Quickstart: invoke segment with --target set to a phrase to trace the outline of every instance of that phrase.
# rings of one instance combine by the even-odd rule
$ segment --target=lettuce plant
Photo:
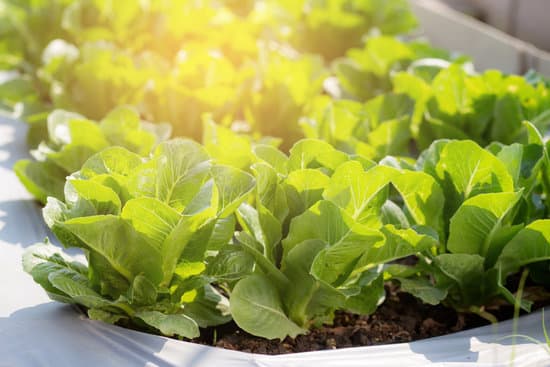
[[[17,76],[9,81],[0,81],[0,108],[21,118],[38,119],[43,116],[37,114],[53,108],[72,110],[90,119],[100,119],[115,107],[127,104],[136,106],[143,118],[155,122],[172,122],[176,135],[201,139],[200,114],[212,113],[217,120],[227,123],[246,121],[248,129],[259,134],[285,137],[284,149],[288,149],[302,135],[296,125],[310,99],[320,93],[323,80],[328,72],[322,56],[332,59],[344,55],[348,48],[361,46],[363,35],[376,28],[384,34],[396,34],[407,31],[416,23],[405,1],[282,1],[199,1],[123,2],[79,0],[31,1],[4,0],[0,3],[1,35],[5,35],[0,41],[0,69],[14,71]],[[316,52],[315,57],[303,53]]]
[[[549,163],[547,150],[540,135],[532,125],[526,124],[531,134],[528,144],[523,145],[516,143],[509,145],[495,144],[489,149],[496,154],[481,148],[472,141],[437,141],[419,158],[418,169],[432,176],[444,193],[445,200],[443,205],[444,234],[439,236],[439,251],[435,253],[425,253],[420,256],[418,264],[412,267],[390,265],[387,272],[400,281],[403,289],[431,304],[442,302],[461,311],[477,313],[491,320],[495,318],[486,311],[498,298],[513,304],[515,300],[511,290],[506,285],[507,277],[526,265],[540,269],[541,262],[549,260],[550,244],[547,199],[548,192],[542,181],[548,174]],[[529,311],[530,303],[526,300],[522,300],[522,307]]]
[[[105,42],[87,43],[78,48],[71,44],[60,40],[55,40],[44,50],[44,63],[38,72],[42,82],[48,90],[54,107],[74,111],[92,119],[100,119],[113,109],[121,105],[136,105],[142,99],[143,89],[153,68],[146,62],[140,61],[137,57],[111,43]]]
[[[376,30],[381,33],[391,35],[406,33],[416,26],[416,20],[406,1],[398,0],[391,1],[369,0],[331,0],[327,1],[307,0],[268,1],[267,3],[273,6],[268,10],[275,14],[280,14],[279,25],[290,29],[286,37],[293,46],[303,52],[309,52],[321,55],[328,61],[344,56],[348,49],[360,46],[363,38],[371,31]]]
[[[411,124],[418,148],[424,150],[435,140],[444,138],[459,139],[471,139],[482,145],[487,145],[495,141],[507,144],[521,141],[527,132],[522,125],[523,120],[529,120],[540,130],[544,132],[548,130],[548,117],[546,112],[550,106],[549,91],[543,83],[532,85],[524,78],[512,75],[507,76],[498,71],[492,70],[480,74],[470,75],[460,65],[453,65],[440,71],[431,82],[427,82],[414,75],[401,73],[393,76],[394,92],[406,94],[415,100],[414,119]]]
[[[242,102],[245,86],[253,76],[253,69],[249,67],[242,67],[235,65],[222,54],[211,49],[197,47],[190,49],[186,48],[181,51],[181,58],[170,68],[162,68],[150,74],[150,80],[144,91],[140,107],[144,115],[152,121],[171,121],[175,136],[185,136],[200,141],[203,134],[201,122],[202,115],[208,113],[218,121],[231,121],[242,108]]]
[[[118,47],[114,44],[102,42],[87,43],[78,47],[60,40],[55,40],[45,50],[44,65],[39,69],[40,80],[55,107],[76,111],[91,119],[99,119],[118,104],[135,105],[142,116],[151,121],[172,123],[175,136],[185,136],[200,141],[203,134],[200,122],[203,114],[212,114],[216,120],[229,124],[235,120],[247,131],[286,138],[288,148],[301,137],[298,122],[310,100],[322,92],[322,83],[328,72],[319,58],[311,55],[287,55],[280,49],[271,50],[269,45],[258,46],[254,41],[241,56],[246,59],[238,62],[231,60],[231,50],[224,49],[224,43],[202,44],[198,41],[186,42],[172,61],[154,53],[144,53],[134,54]],[[103,70],[98,75],[94,70]]]
[[[101,122],[89,120],[78,114],[61,110],[56,110],[49,114],[47,121],[47,135],[43,137],[40,130],[35,130],[34,140],[43,140],[33,152],[34,159],[25,159],[18,161],[14,167],[15,172],[22,183],[33,196],[44,204],[48,196],[63,199],[63,189],[66,177],[80,169],[86,160],[96,153],[110,146],[119,146],[124,147],[142,156],[146,156],[157,143],[168,138],[170,134],[170,126],[165,124],[154,125],[140,120],[139,116],[135,110],[129,107],[120,107],[110,112]]]
[[[39,0],[35,1],[5,0],[1,2],[0,15],[2,26],[0,30],[0,69],[21,68],[29,69],[40,64],[43,49],[51,40],[67,35],[61,26],[64,11],[70,2],[69,0]]]
[[[418,72],[422,75],[428,77],[432,74],[435,67],[429,67],[430,64],[447,64],[452,57],[445,51],[434,48],[427,44],[420,42],[404,42],[394,37],[386,36],[369,37],[361,48],[352,48],[346,51],[345,58],[338,59],[333,63],[333,68],[340,85],[342,92],[346,97],[361,101],[366,101],[370,98],[392,90],[392,74],[399,71],[406,71],[413,65],[424,62],[428,67],[418,66]],[[466,61],[460,59],[456,62]]]
[[[135,153],[120,147],[108,148],[90,158],[77,173],[73,174],[66,183],[64,202],[50,197],[43,213],[46,222],[63,245],[83,249],[87,259],[87,265],[76,262],[62,254],[59,249],[49,244],[39,244],[30,248],[24,256],[24,268],[48,293],[51,299],[84,307],[91,318],[113,323],[156,329],[166,335],[176,335],[190,338],[198,336],[198,327],[207,327],[229,321],[227,299],[211,285],[212,279],[204,274],[204,261],[209,251],[216,251],[232,237],[235,222],[233,214],[254,187],[254,177],[230,166],[213,165],[206,151],[197,143],[186,140],[174,140],[159,144],[151,158],[145,160]]]
[[[313,55],[286,56],[282,52],[266,51],[265,60],[258,64],[257,71],[252,87],[246,90],[242,104],[242,109],[245,119],[251,126],[252,130],[266,136],[281,138],[284,150],[288,150],[302,136],[298,123],[299,119],[305,112],[310,101],[321,93],[324,79],[328,74],[320,58]]]
[[[415,104],[412,99],[402,94],[385,94],[374,98],[365,103],[349,100],[332,100],[328,98],[319,98],[310,105],[311,114],[301,120],[301,127],[306,137],[320,139],[328,142],[340,150],[353,154],[357,154],[375,160],[379,160],[389,155],[396,156],[408,155],[413,135],[411,128],[411,122]]]
[[[437,205],[442,199],[442,192],[436,188],[435,180],[425,173],[401,170],[386,166],[379,166],[363,158],[350,156],[336,150],[325,142],[305,139],[299,142],[292,148],[288,157],[269,146],[259,145],[254,148],[259,160],[251,166],[257,182],[253,202],[245,202],[238,208],[237,217],[241,228],[232,242],[226,245],[207,267],[207,273],[225,283],[230,293],[230,306],[232,317],[241,328],[252,334],[272,339],[298,335],[317,325],[331,322],[336,310],[345,310],[362,314],[371,314],[384,299],[382,264],[437,247],[437,241],[421,229],[429,224],[435,228],[440,228],[440,215],[437,211]],[[389,199],[389,186],[394,184],[405,199],[403,206],[410,214],[412,227],[402,229],[399,223],[405,216],[404,211]],[[434,208],[432,212],[425,216],[421,208]]]
[[[87,263],[80,263],[49,243],[33,245],[24,256],[24,267],[54,300],[79,305],[93,319],[189,338],[197,337],[199,327],[215,326],[233,319],[244,331],[273,340],[305,333],[312,327],[331,323],[337,310],[369,315],[385,299],[384,280],[399,282],[402,289],[431,304],[441,303],[493,319],[487,308],[498,302],[515,302],[507,277],[528,266],[533,281],[547,285],[550,266],[550,144],[544,137],[549,129],[550,99],[545,79],[507,76],[495,71],[473,74],[462,60],[424,44],[368,34],[375,29],[389,35],[408,31],[414,22],[405,1],[356,0],[115,2],[109,1],[9,1],[0,2],[0,69],[16,69],[15,76],[0,83],[0,108],[21,110],[24,117],[53,107],[75,109],[79,114],[58,110],[31,125],[29,141],[35,142],[34,159],[17,162],[15,172],[30,192],[45,204],[44,220],[63,246],[82,248]],[[184,139],[167,141],[171,128],[141,120],[169,121],[177,134],[203,141],[203,145]],[[328,79],[327,62],[332,62],[333,78]],[[395,262],[406,257],[414,266]],[[41,19],[51,6],[51,19]],[[296,123],[302,115],[302,132]],[[521,307],[530,308],[527,298]]]
[[[372,159],[382,159],[386,155],[409,156],[416,157],[420,151],[427,149],[435,139],[470,139],[484,146],[494,142],[508,144],[524,141],[528,132],[522,124],[523,120],[530,120],[544,135],[549,129],[548,108],[550,104],[548,89],[541,83],[532,86],[525,78],[517,76],[506,76],[497,71],[488,71],[482,74],[470,75],[461,64],[451,64],[428,77],[415,69],[394,73],[390,78],[388,69],[380,74],[387,78],[387,85],[393,84],[393,90],[373,98],[364,103],[346,99],[336,100],[326,98],[312,104],[311,113],[301,121],[305,137],[322,139],[347,152],[360,154]]]
[[[385,299],[384,280],[399,281],[402,289],[431,304],[443,303],[459,310],[492,318],[486,309],[499,299],[514,303],[513,289],[506,287],[506,277],[525,266],[533,267],[535,281],[547,275],[545,261],[550,261],[548,209],[548,148],[533,124],[525,123],[530,134],[527,144],[494,144],[486,150],[471,141],[438,140],[415,162],[387,157],[378,164],[361,156],[342,153],[323,141],[308,138],[295,144],[288,156],[267,142],[255,142],[207,120],[205,147],[186,139],[161,143],[147,160],[121,147],[111,147],[93,156],[66,182],[64,202],[51,197],[43,212],[47,223],[63,246],[84,248],[89,265],[81,265],[59,253],[52,245],[36,245],[25,254],[24,267],[54,300],[82,305],[90,317],[114,323],[155,329],[167,335],[197,336],[197,327],[215,326],[233,319],[242,329],[254,335],[272,339],[306,333],[310,328],[331,322],[337,310],[369,315]],[[418,260],[415,265],[403,265],[394,261],[412,256]],[[529,310],[528,299],[521,304]]]

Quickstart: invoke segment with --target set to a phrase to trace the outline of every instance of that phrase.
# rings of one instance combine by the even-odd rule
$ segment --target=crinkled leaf
[[[156,199],[152,198],[143,197],[141,198],[133,199],[127,202],[121,214],[121,218],[127,220],[134,230],[144,236],[155,249],[161,250],[166,239],[177,225],[182,216],[175,210],[166,204]]]
[[[57,301],[67,303],[73,303],[71,297],[56,287],[50,282],[49,275],[60,270],[67,270],[80,275],[80,277],[85,278],[87,274],[87,270],[86,266],[78,262],[66,255],[58,248],[50,244],[39,243],[29,247],[25,251],[23,255],[23,269],[32,276],[34,280],[44,288],[50,298]]]
[[[374,280],[363,285],[362,286],[359,294],[349,297],[346,301],[345,308],[351,312],[363,315],[368,315],[374,313],[379,305],[384,301],[386,294],[384,287],[384,280],[382,274],[381,274],[374,279]]]
[[[215,258],[209,260],[206,274],[220,281],[226,281],[230,282],[238,280],[252,273],[255,263],[254,257],[238,246],[232,245],[228,245],[219,251]]]
[[[476,254],[443,254],[435,257],[435,264],[441,271],[444,275],[443,278],[436,273],[436,286],[443,288],[447,288],[449,293],[449,300],[458,307],[466,307],[476,305],[482,305],[491,297],[499,294],[498,283],[498,278],[493,269],[486,273],[484,266],[484,258]]]
[[[68,180],[65,186],[65,204],[69,207],[68,214],[68,218],[81,217],[95,215],[119,215],[121,208],[121,201],[117,194],[111,189],[96,182],[88,180]]]
[[[103,174],[108,174],[112,175],[116,174],[124,176],[130,175],[132,171],[142,164],[142,160],[140,156],[122,147],[110,147],[96,154],[88,159],[82,166],[79,173],[84,177],[89,179],[95,176]]]
[[[208,176],[210,167],[209,158],[202,146],[190,140],[177,139],[160,144],[156,149],[152,160],[138,167],[129,178],[129,191],[134,197],[145,196],[156,198],[181,212],[191,201],[199,191]]]
[[[121,320],[127,318],[122,314],[118,314],[106,311],[101,309],[92,308],[90,309],[89,309],[87,313],[89,318],[92,320],[102,321],[107,323],[114,324],[115,324]]]
[[[82,275],[66,269],[63,269],[53,272],[48,275],[48,279],[53,286],[58,289],[72,299],[74,303],[82,305],[88,308],[108,308],[111,306],[111,302],[104,298],[99,294],[89,287],[87,278],[82,276]]]

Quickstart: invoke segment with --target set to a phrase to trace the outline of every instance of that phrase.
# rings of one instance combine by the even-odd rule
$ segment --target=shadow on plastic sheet
[[[12,171],[14,164],[19,160],[29,157],[26,139],[27,125],[23,122],[9,118],[0,115],[0,247],[6,244],[16,245],[25,248],[35,243],[43,241],[47,236],[51,243],[60,247],[61,246],[44,222],[41,211],[41,205],[33,199],[9,199],[21,197],[21,193],[27,192],[18,181]],[[69,249],[64,251],[71,255],[81,254],[80,249]]]
[[[51,236],[50,232],[41,216],[40,206],[34,200],[14,200],[12,201],[0,201],[0,241],[11,244],[20,246],[24,248],[44,239],[47,236]]]
[[[73,367],[172,367],[176,366],[197,367],[226,366],[230,367],[257,366],[251,359],[242,353],[173,340],[120,327],[89,319],[81,310],[75,307],[54,302],[50,302],[18,310],[7,317],[0,318],[0,367],[9,366],[31,367],[38,366]]]
[[[0,318],[0,366],[14,366],[29,367],[34,366],[77,367],[114,367],[125,366],[148,367],[157,366],[162,367],[179,365],[189,367],[209,366],[213,360],[212,355],[217,350],[196,345],[186,348],[187,344],[182,344],[181,357],[173,353],[167,356],[161,352],[167,342],[166,338],[159,337],[90,320],[75,307],[52,302],[18,310],[5,318]]]
[[[535,340],[540,342],[539,346],[545,344],[542,326],[542,313],[539,311],[529,315],[523,316],[518,320],[517,329],[514,333],[513,320],[508,320],[495,325],[490,325],[483,327],[453,334],[410,343],[410,349],[415,353],[420,354],[433,363],[476,363],[479,359],[479,348],[490,345],[505,346],[518,346],[528,344],[536,344]],[[546,324],[550,326],[550,308],[547,308],[545,316]],[[528,339],[518,335],[527,335],[533,339]],[[473,346],[474,340],[477,345]]]
[[[6,318],[0,318],[0,352],[3,357],[0,366],[20,366],[24,367],[39,366],[77,366],[81,367],[96,366],[163,366],[154,359],[154,353],[162,349],[162,342],[147,344],[147,354],[140,348],[140,342],[103,332],[101,325],[97,328],[92,322],[88,320],[73,307],[54,303],[46,303],[16,311]]]
[[[47,237],[51,244],[62,247],[59,242],[43,220],[41,210],[41,205],[32,199],[21,200],[5,201],[0,201],[0,246],[8,244],[22,248],[26,248],[38,242],[43,242]],[[63,249],[68,255],[78,255],[83,252],[79,249]]]
[[[41,209],[38,203],[30,199],[19,199],[23,190],[12,172],[14,164],[20,159],[29,157],[26,144],[26,135],[27,127],[24,122],[0,116],[0,233],[0,241],[3,245],[8,244],[17,245],[25,248],[52,235],[42,219]]]
[[[7,170],[11,170],[16,162],[21,159],[29,157],[28,151],[26,145],[26,135],[27,127],[25,123],[21,121],[12,119],[6,117],[0,116],[0,168],[4,168]]]
[[[41,211],[41,205],[33,199],[22,199],[20,200],[4,201],[0,201],[0,247],[7,244],[26,248],[38,242],[43,242],[47,237],[51,244],[62,247],[51,231],[44,222]],[[83,252],[79,249],[63,249],[68,255],[78,255]]]

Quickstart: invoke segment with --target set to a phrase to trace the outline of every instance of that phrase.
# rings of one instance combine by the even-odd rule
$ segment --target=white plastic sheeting
[[[0,366],[19,366],[23,367],[46,366],[112,367],[119,366],[267,367],[388,366],[404,367],[425,366],[506,366],[524,367],[550,366],[550,352],[545,345],[534,343],[522,338],[504,338],[513,334],[512,321],[442,337],[410,343],[275,356],[254,355],[198,345],[146,334],[90,320],[71,307],[49,301],[44,291],[21,269],[21,256],[26,246],[42,240],[49,234],[41,219],[39,208],[18,182],[11,169],[16,160],[26,156],[24,123],[0,118],[0,282],[1,286],[0,305]],[[542,314],[538,312],[519,319],[516,333],[525,334],[543,342]],[[547,314],[547,324],[550,325],[550,308]]]

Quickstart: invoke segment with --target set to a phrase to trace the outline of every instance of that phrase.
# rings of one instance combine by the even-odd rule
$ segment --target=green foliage
[[[282,16],[278,23],[279,27],[289,27],[291,31],[287,36],[291,44],[301,51],[316,53],[324,56],[328,61],[343,56],[348,49],[360,46],[362,38],[374,29],[384,34],[392,35],[406,33],[416,26],[416,20],[408,8],[407,2],[402,0],[393,1],[367,0],[332,0],[326,1],[308,0],[286,1],[268,1],[274,11]]]
[[[141,121],[137,112],[129,107],[121,107],[112,111],[103,119],[99,122],[89,120],[78,114],[61,110],[56,110],[49,114],[46,123],[46,135],[41,137],[41,141],[36,150],[32,151],[34,159],[24,159],[16,163],[14,170],[20,180],[33,196],[44,204],[49,196],[62,199],[65,178],[82,167],[83,163],[94,154],[110,146],[119,146],[124,147],[141,156],[146,156],[157,143],[167,138],[171,132],[169,126],[161,125],[154,126],[149,123]]]
[[[335,73],[344,92],[351,97],[360,101],[365,101],[392,89],[391,74],[394,72],[407,70],[414,61],[430,57],[447,59],[451,57],[444,52],[422,43],[407,43],[400,41],[396,38],[388,36],[379,36],[367,39],[363,47],[349,49],[346,53],[346,58],[338,59],[334,64]]]
[[[527,267],[533,281],[547,286],[550,260],[550,142],[550,97],[547,80],[536,74],[520,77],[493,71],[476,74],[465,59],[420,42],[404,42],[393,36],[407,32],[416,24],[405,0],[200,1],[0,0],[0,70],[9,71],[0,79],[0,109],[28,121],[33,159],[19,161],[13,168],[24,186],[45,205],[44,219],[63,246],[83,249],[88,265],[77,262],[49,243],[30,246],[24,257],[24,267],[54,300],[84,306],[90,318],[186,338],[198,337],[199,329],[234,320],[245,332],[271,339],[294,337],[320,325],[331,323],[337,310],[370,315],[385,298],[384,281],[400,282],[401,289],[431,304],[443,304],[490,318],[487,307],[516,300],[507,277]],[[170,133],[194,139],[168,140]],[[527,311],[531,302],[526,297],[520,306]],[[407,265],[394,262],[407,257]]]
[[[548,222],[546,209],[533,210],[540,195],[547,196],[542,180],[546,172],[543,168],[547,158],[542,140],[532,141],[528,144],[496,145],[492,147],[496,155],[482,149],[471,141],[455,141],[443,140],[434,142],[430,148],[421,155],[417,167],[433,177],[441,188],[445,199],[440,205],[444,212],[444,231],[439,237],[440,245],[435,253],[422,253],[417,264],[406,271],[402,268],[397,271],[388,268],[387,277],[394,277],[401,282],[403,289],[431,304],[442,302],[462,311],[478,313],[483,316],[489,317],[484,309],[499,299],[514,304],[513,290],[506,286],[507,277],[526,265],[540,268],[541,263],[548,260],[547,251],[549,242],[547,236]],[[524,161],[526,149],[538,152],[535,163],[533,155]],[[521,301],[522,309],[529,310],[531,304],[527,298]],[[518,173],[518,165],[523,167],[522,173]]]
[[[144,119],[155,122],[171,122],[175,135],[201,140],[202,134],[201,115],[210,113],[215,120],[245,131],[285,138],[284,149],[290,148],[301,136],[297,123],[310,99],[322,93],[322,83],[328,72],[325,62],[344,56],[349,48],[361,46],[363,36],[375,29],[383,34],[406,33],[416,24],[406,0],[395,0],[390,2],[343,0],[319,1],[222,1],[218,0],[141,2],[137,1],[80,0],[30,1],[3,0],[0,4],[0,70],[13,70],[16,76],[12,81],[0,83],[0,107],[26,119],[51,108],[75,111],[89,119],[99,120],[118,105],[135,105]]]
[[[84,248],[89,266],[74,262],[50,244],[39,244],[29,248],[24,257],[24,267],[52,298],[63,302],[79,304],[88,309],[90,317],[114,323],[145,325],[167,335],[176,335],[190,338],[198,336],[198,328],[220,324],[230,320],[227,299],[210,285],[213,279],[205,273],[205,260],[209,251],[227,242],[234,231],[233,213],[254,188],[254,178],[245,172],[226,166],[212,165],[204,148],[190,140],[174,140],[160,144],[149,159],[144,160],[134,153],[119,147],[109,148],[91,157],[84,165],[83,169],[70,177],[65,186],[65,202],[50,197],[44,211],[45,220],[64,246]]]
[[[534,198],[546,200],[548,191],[543,181],[549,161],[547,148],[532,124],[529,144],[500,145],[484,150],[472,141],[439,140],[423,153],[416,164],[388,158],[378,164],[359,156],[350,156],[319,140],[305,139],[294,145],[288,156],[272,146],[258,143],[206,120],[211,140],[205,147],[186,139],[161,143],[148,159],[121,147],[110,147],[91,157],[78,172],[69,177],[64,189],[64,202],[50,197],[44,211],[45,221],[65,246],[83,248],[88,257],[88,267],[41,252],[55,252],[51,245],[34,247],[26,254],[26,269],[54,300],[80,304],[89,309],[91,317],[121,324],[148,325],[167,335],[195,336],[197,328],[227,322],[231,317],[245,332],[272,339],[302,334],[312,327],[330,322],[338,309],[361,314],[373,313],[385,297],[384,280],[400,281],[403,289],[431,304],[442,302],[459,310],[489,315],[483,309],[499,299],[514,303],[513,289],[506,287],[507,277],[525,266],[532,266],[537,279],[544,279],[544,262],[549,260],[547,207],[536,210]],[[418,259],[415,265],[396,265],[391,262],[408,257]],[[531,153],[523,164],[527,148],[539,153],[537,162]],[[234,146],[240,149],[227,156],[222,153]],[[226,290],[229,297],[225,300],[216,287]],[[529,310],[529,300],[523,300],[522,307]]]
[[[334,101],[327,99],[320,99],[315,103],[310,116],[302,121],[302,126],[306,137],[325,140],[338,148],[351,154],[357,154],[373,160],[379,160],[388,155],[402,155],[407,152],[412,136],[410,129],[411,117],[414,106],[413,101],[403,95],[386,94],[372,99],[364,104],[349,100],[340,100]]]
[[[435,180],[427,174],[377,165],[366,160],[352,158],[317,140],[302,140],[291,149],[285,165],[264,161],[253,165],[252,169],[257,181],[254,203],[243,203],[238,210],[238,219],[242,229],[236,237],[236,242],[228,244],[218,256],[238,252],[255,260],[256,266],[252,272],[250,267],[232,287],[230,299],[233,318],[240,327],[252,334],[269,338],[283,338],[288,335],[293,337],[316,325],[330,323],[336,310],[345,310],[362,314],[372,313],[384,298],[382,264],[437,247],[437,241],[418,229],[426,225],[440,226],[437,204],[443,202],[442,192],[436,186]],[[394,203],[395,210],[401,213],[407,212],[405,225],[397,225],[388,220],[383,207],[389,202]],[[390,187],[395,187],[405,201],[391,202]]]
[[[478,74],[469,74],[459,60],[452,64],[439,60],[439,65],[432,59],[418,59],[412,50],[412,45],[403,44],[391,38],[373,38],[367,41],[365,50],[351,50],[347,59],[337,66],[341,87],[359,101],[323,99],[314,102],[302,124],[305,137],[322,139],[349,153],[355,153],[378,160],[390,155],[415,157],[437,139],[470,139],[485,147],[494,141],[507,145],[526,142],[528,131],[523,124],[526,119],[544,134],[550,130],[547,110],[550,106],[550,95],[544,83],[530,84],[528,80],[514,75],[508,76],[493,70]],[[429,61],[440,67],[430,66]],[[363,65],[361,71],[357,65]],[[344,69],[348,75],[342,74]]]

